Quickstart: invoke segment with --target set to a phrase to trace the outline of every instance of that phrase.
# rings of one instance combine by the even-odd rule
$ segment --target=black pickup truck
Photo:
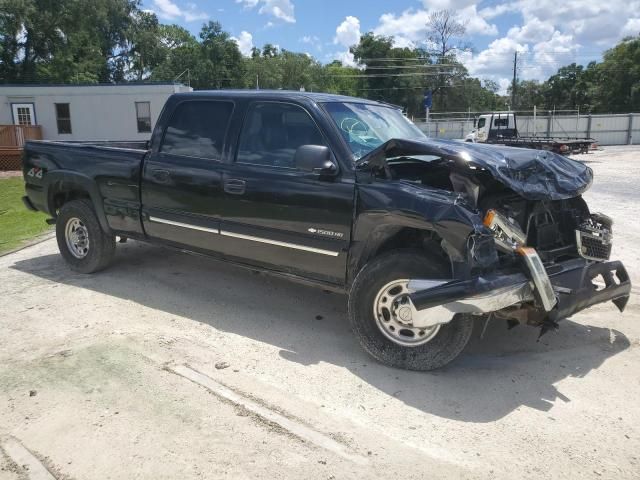
[[[26,143],[24,159],[25,206],[48,213],[56,224],[58,246],[66,262],[77,272],[90,273],[106,268],[114,255],[116,236],[176,247],[347,294],[351,327],[366,351],[387,365],[423,371],[443,366],[457,357],[470,338],[474,322],[501,319],[510,325],[525,324],[541,328],[542,333],[581,309],[610,300],[622,311],[628,301],[631,285],[622,262],[610,261],[612,220],[602,214],[591,213],[581,195],[593,181],[590,167],[551,152],[436,140],[425,137],[396,107],[367,100],[334,95],[276,91],[206,91],[173,95],[167,102],[148,145],[38,141]]]

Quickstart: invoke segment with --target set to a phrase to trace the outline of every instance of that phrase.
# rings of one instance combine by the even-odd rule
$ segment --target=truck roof
[[[272,90],[266,89],[262,90],[238,89],[232,89],[226,90],[202,90],[190,92],[177,93],[175,96],[180,97],[203,97],[248,98],[257,98],[272,99],[276,98],[283,99],[298,99],[305,98],[317,102],[337,102],[360,103],[384,106],[390,106],[396,108],[401,108],[396,105],[378,101],[336,94],[316,92],[307,92],[292,90]]]

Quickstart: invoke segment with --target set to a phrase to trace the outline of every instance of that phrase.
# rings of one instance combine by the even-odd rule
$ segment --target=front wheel
[[[445,263],[431,259],[418,251],[394,251],[376,258],[365,266],[356,277],[349,296],[349,316],[352,328],[363,348],[376,359],[386,365],[404,369],[425,371],[440,368],[455,359],[462,351],[470,339],[473,329],[473,317],[468,315],[457,315],[451,322],[429,328],[420,328],[413,326],[407,302],[409,279],[421,278],[440,279],[449,277],[449,269]]]
[[[92,273],[106,268],[113,258],[115,251],[115,237],[104,232],[101,227],[96,214],[90,201],[85,199],[80,199],[65,203],[60,210],[56,223],[56,233],[57,241],[61,254],[71,269],[80,273]]]

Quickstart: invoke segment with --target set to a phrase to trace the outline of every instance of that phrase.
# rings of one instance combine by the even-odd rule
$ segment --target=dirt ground
[[[335,479],[352,478],[585,478],[628,479],[640,477],[640,311],[636,286],[624,315],[611,304],[597,306],[563,322],[560,329],[536,342],[537,330],[521,327],[507,331],[501,322],[491,324],[482,341],[477,334],[461,357],[447,368],[431,373],[407,372],[384,367],[365,355],[348,329],[345,298],[204,259],[134,242],[119,246],[115,264],[103,273],[85,277],[68,271],[53,239],[0,258],[0,445],[6,450],[16,441],[56,479],[273,478]],[[615,244],[613,257],[624,260],[636,285],[640,284],[638,203],[640,199],[640,148],[612,147],[582,157],[596,172],[595,184],[585,196],[591,207],[614,217]],[[43,477],[27,464],[28,470],[0,451],[0,480]]]

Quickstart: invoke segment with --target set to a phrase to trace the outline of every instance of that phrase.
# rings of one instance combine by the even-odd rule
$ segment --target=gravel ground
[[[600,305],[563,322],[559,331],[536,341],[537,331],[523,327],[507,331],[502,323],[491,324],[482,341],[477,334],[461,357],[449,367],[433,373],[404,372],[379,365],[360,349],[346,322],[345,298],[214,262],[134,242],[118,246],[117,262],[104,273],[88,276],[71,273],[64,265],[53,239],[0,258],[0,445],[10,437],[17,439],[58,478],[90,479],[119,478],[425,478],[637,478],[640,471],[639,343],[640,333],[637,287],[623,315],[612,305]],[[597,179],[586,197],[592,208],[613,216],[616,239],[613,257],[624,260],[636,285],[640,281],[637,209],[640,192],[640,148],[612,147],[579,158],[593,166]],[[242,398],[268,409],[311,435],[307,437],[266,418],[237,402],[175,374],[174,366],[186,365]],[[14,480],[26,474],[0,452],[0,479]],[[327,448],[322,438],[341,446],[347,454]]]

